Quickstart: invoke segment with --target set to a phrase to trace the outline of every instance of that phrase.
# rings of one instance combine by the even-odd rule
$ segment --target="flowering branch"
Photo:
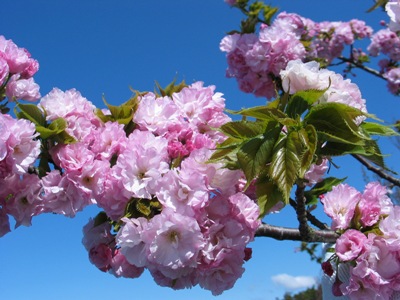
[[[303,235],[299,229],[283,227],[266,224],[261,224],[256,231],[255,236],[258,237],[270,237],[279,240],[287,240],[300,241],[304,241]],[[310,239],[306,242],[317,242],[334,243],[339,236],[338,234],[333,231],[329,230],[317,230],[313,231],[311,236],[310,234]]]
[[[382,167],[377,167],[373,165],[367,160],[363,157],[359,155],[355,154],[351,155],[356,159],[362,164],[369,170],[373,172],[382,178],[386,180],[399,187],[400,187],[400,180],[386,173]]]

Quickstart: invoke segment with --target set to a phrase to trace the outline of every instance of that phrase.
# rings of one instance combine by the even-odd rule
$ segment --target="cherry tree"
[[[346,22],[315,22],[294,13],[287,13],[258,1],[237,0],[224,2],[245,14],[240,29],[232,31],[221,40],[220,48],[226,55],[228,65],[226,75],[237,80],[240,91],[267,99],[266,104],[233,111],[227,109],[222,93],[200,81],[189,84],[174,81],[166,87],[159,86],[152,92],[135,91],[129,100],[118,106],[105,102],[105,109],[98,108],[75,89],[65,90],[55,89],[42,97],[34,78],[39,65],[26,49],[18,47],[12,40],[0,36],[0,137],[0,236],[10,233],[10,217],[15,220],[15,227],[31,225],[33,217],[43,213],[53,213],[71,217],[89,205],[96,205],[103,210],[91,219],[83,229],[83,243],[91,263],[101,270],[117,277],[138,278],[147,268],[158,285],[180,290],[197,285],[218,295],[231,288],[244,272],[243,264],[251,258],[252,251],[249,243],[256,237],[271,237],[276,239],[328,244],[326,251],[331,254],[322,264],[323,271],[332,283],[332,295],[345,295],[352,299],[389,299],[399,294],[399,208],[390,197],[390,192],[400,186],[396,173],[387,167],[375,137],[397,136],[396,126],[385,124],[370,112],[358,86],[349,79],[354,69],[360,69],[386,81],[389,93],[400,94],[399,69],[399,2],[378,1],[371,10],[382,5],[386,10],[391,23],[376,33],[364,22],[356,19]],[[386,182],[370,182],[359,192],[346,179],[326,176],[327,171],[339,156],[351,156]],[[288,228],[267,224],[267,215],[284,209],[295,209],[298,228]],[[312,213],[319,205],[333,224],[325,224]],[[356,41],[371,39],[367,50],[355,48]],[[375,56],[379,61],[379,70],[372,69],[367,64]],[[329,69],[336,64],[344,64],[344,75]],[[344,280],[341,272],[349,277]]]

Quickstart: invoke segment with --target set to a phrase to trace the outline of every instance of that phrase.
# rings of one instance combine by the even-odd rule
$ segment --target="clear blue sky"
[[[55,86],[63,90],[75,88],[97,105],[102,107],[102,94],[111,104],[120,104],[131,96],[129,86],[142,91],[153,89],[155,79],[164,86],[177,76],[178,80],[184,79],[189,83],[200,80],[217,86],[217,90],[225,94],[227,108],[234,109],[262,104],[263,100],[239,92],[235,80],[225,78],[226,61],[224,54],[219,51],[219,43],[225,32],[237,28],[242,17],[238,11],[230,9],[222,0],[139,0],[133,1],[79,0],[38,0],[34,1],[12,0],[1,4],[0,33],[20,46],[27,48],[40,64],[40,69],[34,79],[40,84],[42,96],[46,94]],[[100,272],[88,261],[87,253],[81,243],[83,225],[98,211],[92,206],[73,219],[52,215],[44,215],[34,218],[32,228],[21,227],[0,239],[1,266],[0,271],[0,299],[22,300],[73,299],[157,299],[170,300],[187,299],[196,300],[213,299],[212,294],[197,287],[191,290],[175,291],[157,286],[146,272],[140,279],[116,279],[111,275]],[[284,273],[294,276],[319,277],[321,269],[304,254],[295,252],[298,242],[280,242],[260,237],[253,245],[253,259],[245,264],[246,272],[233,288],[215,299],[222,300],[272,300],[284,294],[285,289],[272,281],[270,277]],[[323,1],[319,0],[276,0],[271,2],[287,12],[295,12],[318,21],[327,20],[348,20],[352,18],[368,19],[370,25],[379,29],[379,20],[387,17],[382,12],[364,13],[374,1],[356,0]],[[359,83],[370,112],[390,121],[394,121],[399,107],[399,99],[387,94],[383,81],[359,72],[354,81]],[[338,161],[341,166],[340,171],[333,170],[331,175],[355,177],[349,182],[361,190],[364,185],[359,166],[352,160]],[[290,226],[291,211],[288,207],[285,212],[265,220],[277,224]],[[394,152],[394,147],[386,146],[383,152],[388,153]]]

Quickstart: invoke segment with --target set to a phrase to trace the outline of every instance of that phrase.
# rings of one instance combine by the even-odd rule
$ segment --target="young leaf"
[[[247,141],[242,145],[237,153],[237,159],[240,166],[243,171],[244,171],[247,181],[250,182],[264,169],[265,169],[266,165],[270,160],[273,153],[272,151],[281,131],[279,126],[267,131],[262,138],[254,138]]]
[[[301,163],[303,151],[303,145],[297,132],[293,131],[286,135],[282,135],[276,144],[273,150],[273,154],[271,164],[269,170],[269,176],[280,189],[284,197],[283,201],[286,205],[289,201],[290,192],[298,176],[298,174]]]
[[[312,107],[304,119],[304,123],[313,125],[318,132],[322,132],[337,138],[354,144],[358,144],[363,140],[370,139],[359,127],[355,122],[356,117],[364,115],[360,110],[341,103],[323,103]]]
[[[46,122],[45,115],[44,117],[43,113],[36,105],[32,104],[23,104],[17,103],[16,108],[17,108],[21,111],[17,111],[15,108],[15,113],[18,118],[23,118],[29,120],[36,125],[45,126]]]
[[[363,122],[361,125],[362,129],[370,135],[390,136],[399,136],[399,133],[392,129],[391,127],[376,123],[368,122]]]
[[[326,90],[327,89],[323,90],[313,90],[299,91],[292,95],[290,98],[289,102],[285,111],[290,117],[295,118],[298,116],[300,116],[308,109],[317,101],[322,97]]]
[[[255,137],[260,134],[264,133],[266,127],[264,122],[237,121],[233,121],[235,122],[229,122],[221,126],[220,129],[222,132],[230,137],[238,139],[246,139]]]
[[[308,125],[305,127],[298,131],[299,136],[300,140],[302,143],[305,150],[304,150],[299,170],[299,178],[303,178],[305,173],[307,172],[314,159],[314,155],[316,151],[317,147],[317,143],[318,139],[316,130],[315,129],[312,125]]]

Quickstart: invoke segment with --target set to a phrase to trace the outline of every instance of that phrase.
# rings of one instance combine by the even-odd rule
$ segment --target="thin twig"
[[[386,81],[387,79],[378,71],[374,69],[368,67],[351,59],[341,56],[337,58],[344,62],[350,63],[351,64],[369,73]]]
[[[355,154],[351,155],[356,159],[368,169],[376,174],[380,177],[388,181],[396,186],[400,187],[400,179],[396,178],[395,177],[390,175],[386,172],[385,172],[383,168],[375,166],[365,158],[363,156]]]

